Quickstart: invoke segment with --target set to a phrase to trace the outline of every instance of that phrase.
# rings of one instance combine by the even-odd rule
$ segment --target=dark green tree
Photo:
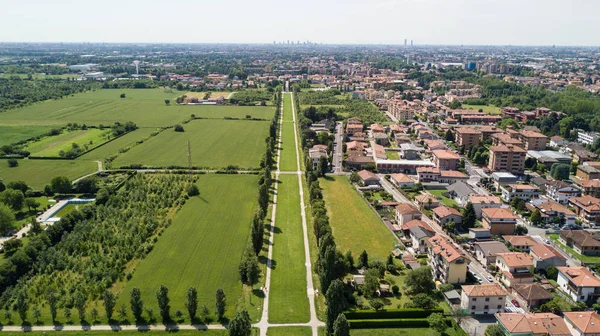
[[[215,312],[219,321],[222,320],[223,317],[225,313],[226,303],[226,297],[224,292],[221,288],[216,291],[216,310]]]
[[[252,244],[255,255],[259,255],[262,249],[264,241],[264,227],[263,222],[261,217],[260,219],[260,215],[258,212],[254,214],[252,225],[251,236]]]
[[[159,289],[156,294],[157,299],[159,308],[160,314],[164,322],[166,322],[170,320],[170,300],[168,296],[168,289],[165,285],[161,285]]]
[[[321,156],[323,157],[320,157],[318,162],[317,169],[319,176],[322,177],[326,175],[326,174],[329,170],[329,162],[327,157],[325,156]]]
[[[68,177],[64,176],[56,176],[51,180],[50,184],[51,188],[54,193],[59,193],[66,194],[71,192],[72,187],[71,182]]]
[[[435,288],[435,284],[431,276],[431,268],[427,266],[425,267],[421,267],[415,270],[412,270],[408,272],[405,282],[405,284],[409,289],[412,294],[427,293],[431,293]]]
[[[471,228],[475,227],[477,216],[476,218],[476,213],[473,204],[470,202],[468,202],[465,207],[463,211],[463,220],[462,222],[465,228]]]
[[[368,254],[365,249],[360,255],[359,257],[359,261],[357,267],[358,268],[368,268],[369,266],[369,261]]]
[[[80,320],[83,321],[85,320],[86,306],[86,298],[85,296],[82,292],[78,291],[73,295],[73,302],[76,309],[77,309]]]
[[[46,300],[48,303],[49,309],[51,316],[52,322],[56,321],[57,310],[57,306],[59,299],[58,294],[55,288],[51,287],[49,287],[47,291],[45,296]]]
[[[136,321],[140,321],[143,311],[143,302],[140,288],[134,287],[130,293],[130,305],[132,313]]]
[[[229,325],[228,334],[231,336],[250,336],[252,333],[252,327],[250,318],[248,312],[245,310],[241,310],[243,311],[238,312],[231,321]]]
[[[188,314],[192,323],[195,320],[197,312],[198,304],[197,296],[197,292],[196,288],[192,287],[190,287],[187,292],[186,303],[185,303]]]
[[[532,224],[537,225],[541,223],[542,218],[540,210],[536,208],[531,214],[529,218]]]
[[[0,203],[0,234],[4,234],[8,232],[8,230],[12,228],[15,221],[15,216],[13,211],[6,205]],[[5,246],[5,250],[6,252],[6,248]]]
[[[106,289],[102,296],[103,304],[107,318],[109,321],[113,318],[112,317],[116,303],[116,298],[114,294],[110,291]]]
[[[443,314],[441,313],[433,313],[426,319],[429,323],[430,328],[436,331],[442,335],[444,335],[445,332],[448,327],[446,320]]]
[[[336,278],[331,284],[325,295],[327,307],[326,308],[326,331],[327,335],[333,335],[334,331],[334,325],[337,318],[343,312],[346,307],[346,301],[344,293],[344,285],[342,281]]]
[[[17,294],[16,301],[16,306],[19,316],[23,322],[27,321],[27,315],[29,308],[29,304],[27,295],[25,290],[23,289]]]
[[[334,329],[333,336],[350,336],[350,325],[346,318],[344,314],[342,313],[341,315],[340,313],[334,323]]]

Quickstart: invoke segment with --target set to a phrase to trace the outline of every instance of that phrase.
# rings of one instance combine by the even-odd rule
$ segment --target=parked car
[[[520,307],[520,306],[519,302],[515,299],[511,300],[511,303],[516,307]]]
[[[487,278],[488,281],[493,282],[494,279],[493,276],[489,275]]]

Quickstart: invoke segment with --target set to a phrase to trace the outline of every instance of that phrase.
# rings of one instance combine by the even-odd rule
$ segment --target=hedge
[[[429,328],[429,324],[426,318],[420,319],[379,319],[357,320],[347,320],[350,324],[351,329],[360,329],[383,328]],[[452,325],[452,319],[446,319],[446,322],[450,328]]]
[[[348,320],[356,320],[379,319],[407,319],[426,318],[433,313],[444,313],[443,309],[430,309],[430,310],[415,308],[402,308],[398,309],[392,309],[376,311],[371,310],[367,310],[349,311],[344,313]]]

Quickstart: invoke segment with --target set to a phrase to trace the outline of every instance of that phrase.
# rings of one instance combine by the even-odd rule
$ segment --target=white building
[[[600,296],[600,279],[597,277],[589,270],[585,267],[567,267],[557,267],[559,272],[558,275],[557,282],[559,289],[571,297],[576,302],[595,302]]]
[[[495,283],[489,283],[491,284],[469,285],[462,285],[461,304],[461,308],[465,310],[472,315],[482,315],[499,313],[503,311],[506,299],[507,293],[501,286]]]
[[[598,133],[589,132],[583,131],[585,130],[578,129],[578,142],[585,144],[589,144],[591,145],[597,140],[599,136]]]

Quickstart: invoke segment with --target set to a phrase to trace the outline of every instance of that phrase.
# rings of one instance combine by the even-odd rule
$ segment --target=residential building
[[[585,144],[593,145],[595,141],[599,138],[599,134],[594,132],[587,132],[583,130],[579,129],[578,130],[578,142]]]
[[[580,189],[584,195],[586,195],[597,198],[600,197],[600,180],[597,179],[593,180],[580,180],[574,179],[574,183],[576,187]]]
[[[496,146],[492,146],[489,150],[489,159],[488,168],[494,172],[498,171],[507,172],[518,175],[522,175],[524,171],[525,156],[526,152],[523,148],[511,145],[511,146],[500,145]]]
[[[453,184],[459,181],[467,181],[469,180],[469,176],[459,171],[451,170],[442,170],[439,177],[438,182],[442,183]]]
[[[482,213],[482,208],[500,208],[503,204],[500,198],[496,196],[478,195],[468,195],[468,202],[472,203],[473,206],[478,219],[481,219]]]
[[[572,312],[563,312],[565,322],[570,331],[572,336],[595,336],[600,335],[600,317],[596,311],[574,311]]]
[[[346,127],[346,133],[349,137],[350,136],[354,135],[355,133],[362,132],[363,130],[363,125],[361,119],[357,118],[349,118]]]
[[[389,144],[389,138],[387,134],[385,133],[379,132],[376,132],[372,133],[372,138],[374,139],[375,143],[379,145],[386,146]]]
[[[407,144],[401,144],[400,147],[401,151],[400,152],[401,158],[407,160],[414,160],[419,159],[419,153],[424,151],[424,148],[422,147],[417,146],[411,143]]]
[[[600,169],[596,168],[596,167],[584,164],[577,166],[576,176],[579,178],[583,180],[590,180],[599,179],[600,177]]]
[[[579,189],[562,181],[550,181],[546,186],[546,196],[552,200],[561,204],[568,204],[569,199],[571,198],[580,196],[581,193]]]
[[[518,177],[511,173],[505,172],[495,172],[491,174],[491,177],[494,182],[495,188],[499,189],[501,185],[508,184],[516,183],[518,181]]]
[[[577,218],[576,214],[565,206],[554,201],[546,199],[535,199],[530,202],[525,206],[531,211],[535,211],[535,209],[539,209],[542,216],[542,223],[550,224],[555,222],[558,216],[561,224],[575,224]]]
[[[309,156],[311,160],[313,168],[313,170],[317,170],[319,161],[320,161],[322,156],[323,157],[328,158],[327,147],[328,146],[322,145],[316,145],[309,149]]]
[[[527,184],[509,184],[500,186],[500,190],[502,194],[502,199],[506,202],[510,202],[515,196],[525,201],[528,201],[539,196],[540,192],[538,188],[534,186]]]
[[[572,248],[576,253],[583,255],[595,256],[600,255],[600,235],[597,233],[584,230],[561,230],[559,236],[559,241],[563,244],[567,246]]]
[[[489,240],[491,237],[490,230],[486,228],[470,228],[468,229],[469,233],[469,237],[470,239],[479,240]]]
[[[435,235],[435,231],[429,226],[425,227],[420,225],[414,225],[409,228],[409,235],[412,243],[412,247],[416,253],[421,254],[427,253],[427,240]]]
[[[362,170],[357,173],[360,179],[363,186],[373,186],[380,185],[380,180],[378,176],[374,173],[370,171],[366,170]]]
[[[530,236],[507,235],[506,235],[502,237],[506,242],[510,243],[510,247],[511,246],[523,252],[529,252],[531,247],[540,244]]]
[[[514,234],[516,227],[518,217],[513,212],[508,209],[504,208],[483,208],[482,211],[482,221],[483,227],[489,229],[491,235],[510,235]]]
[[[436,223],[442,227],[451,222],[454,222],[458,228],[462,223],[462,214],[456,209],[445,206],[440,206],[432,209],[433,215],[433,219]]]
[[[565,145],[569,142],[563,138],[559,136],[552,136],[550,139],[550,147],[555,147],[555,148],[564,146]]]
[[[588,269],[582,266],[578,267],[571,267],[565,266],[563,267],[558,267],[558,276],[557,280],[558,288],[570,297],[574,302],[593,302],[595,303],[600,296],[600,279]]]
[[[455,129],[455,141],[458,146],[464,146],[465,150],[469,150],[472,147],[476,146],[480,143],[481,137],[481,132],[473,128],[469,127],[461,127]]]
[[[538,244],[530,247],[530,254],[533,259],[533,263],[536,270],[544,270],[550,267],[555,267],[566,266],[566,258],[553,247],[545,244]]]
[[[509,146],[515,146],[519,147],[524,148],[524,146],[522,142],[517,138],[518,134],[517,132],[514,136],[510,136],[512,135],[508,133],[495,133],[491,135],[492,141],[492,145],[495,146],[502,146],[500,145]]]
[[[447,150],[432,150],[433,161],[436,167],[441,170],[458,170],[459,165],[460,157],[459,155],[451,151]]]
[[[437,233],[435,236],[428,239],[429,263],[432,269],[434,279],[439,280],[444,283],[459,284],[466,281],[469,259],[460,252],[459,248],[442,236]]]
[[[440,200],[438,199],[434,196],[428,193],[424,194],[422,194],[415,197],[415,200],[421,209],[432,209],[440,206]]]
[[[496,283],[489,283],[491,284],[469,285],[462,285],[461,302],[461,308],[471,315],[484,315],[498,313],[503,311],[507,295],[506,290]]]
[[[516,295],[517,300],[521,302],[521,305],[531,308],[538,307],[554,298],[553,294],[549,292],[545,289],[539,283],[535,282],[534,283],[522,284],[515,284],[512,288],[513,293]]]
[[[526,150],[533,150],[537,151],[544,150],[546,147],[547,137],[539,132],[531,131],[521,131],[519,134],[520,139],[523,144]]]
[[[495,241],[483,241],[481,242],[474,242],[473,247],[475,254],[476,259],[481,262],[484,266],[495,265],[496,261],[496,257],[498,253],[505,253],[510,251],[503,242]]]
[[[425,160],[396,160],[378,159],[376,162],[376,166],[378,171],[385,174],[392,173],[397,173],[412,174],[416,173],[417,169],[424,167],[433,167],[434,165],[431,161]]]
[[[545,165],[549,171],[554,164],[559,163],[570,165],[573,159],[568,155],[560,152],[550,150],[546,150],[540,151],[531,150],[527,152],[527,156],[534,158],[537,162],[539,164]]]
[[[418,182],[423,183],[434,181],[438,181],[440,175],[440,171],[438,168],[432,167],[418,167],[417,170]]]
[[[501,330],[507,336],[521,336],[525,335],[530,336],[572,336],[570,331],[563,319],[555,314],[549,313],[529,313],[525,314],[519,313],[497,313],[495,315]]]
[[[410,188],[414,186],[415,185],[415,181],[409,176],[405,174],[399,173],[395,174],[391,174],[390,177],[390,181],[396,186],[400,188]]]
[[[409,222],[413,220],[419,220],[422,218],[422,214],[417,208],[410,204],[404,203],[396,206],[396,220],[399,225],[402,225]]]
[[[509,252],[505,253],[498,253],[496,257],[496,265],[501,273],[501,277],[500,281],[507,287],[511,287],[516,284],[533,282],[533,276],[530,272],[530,267],[533,267],[533,261],[531,256],[522,252]]]
[[[464,206],[467,204],[470,195],[476,194],[475,190],[467,183],[463,181],[459,181],[447,187],[448,193],[459,205]]]
[[[584,196],[571,198],[569,201],[569,205],[575,209],[575,212],[579,218],[589,225],[594,226],[600,223],[600,199],[591,196],[585,195]]]

